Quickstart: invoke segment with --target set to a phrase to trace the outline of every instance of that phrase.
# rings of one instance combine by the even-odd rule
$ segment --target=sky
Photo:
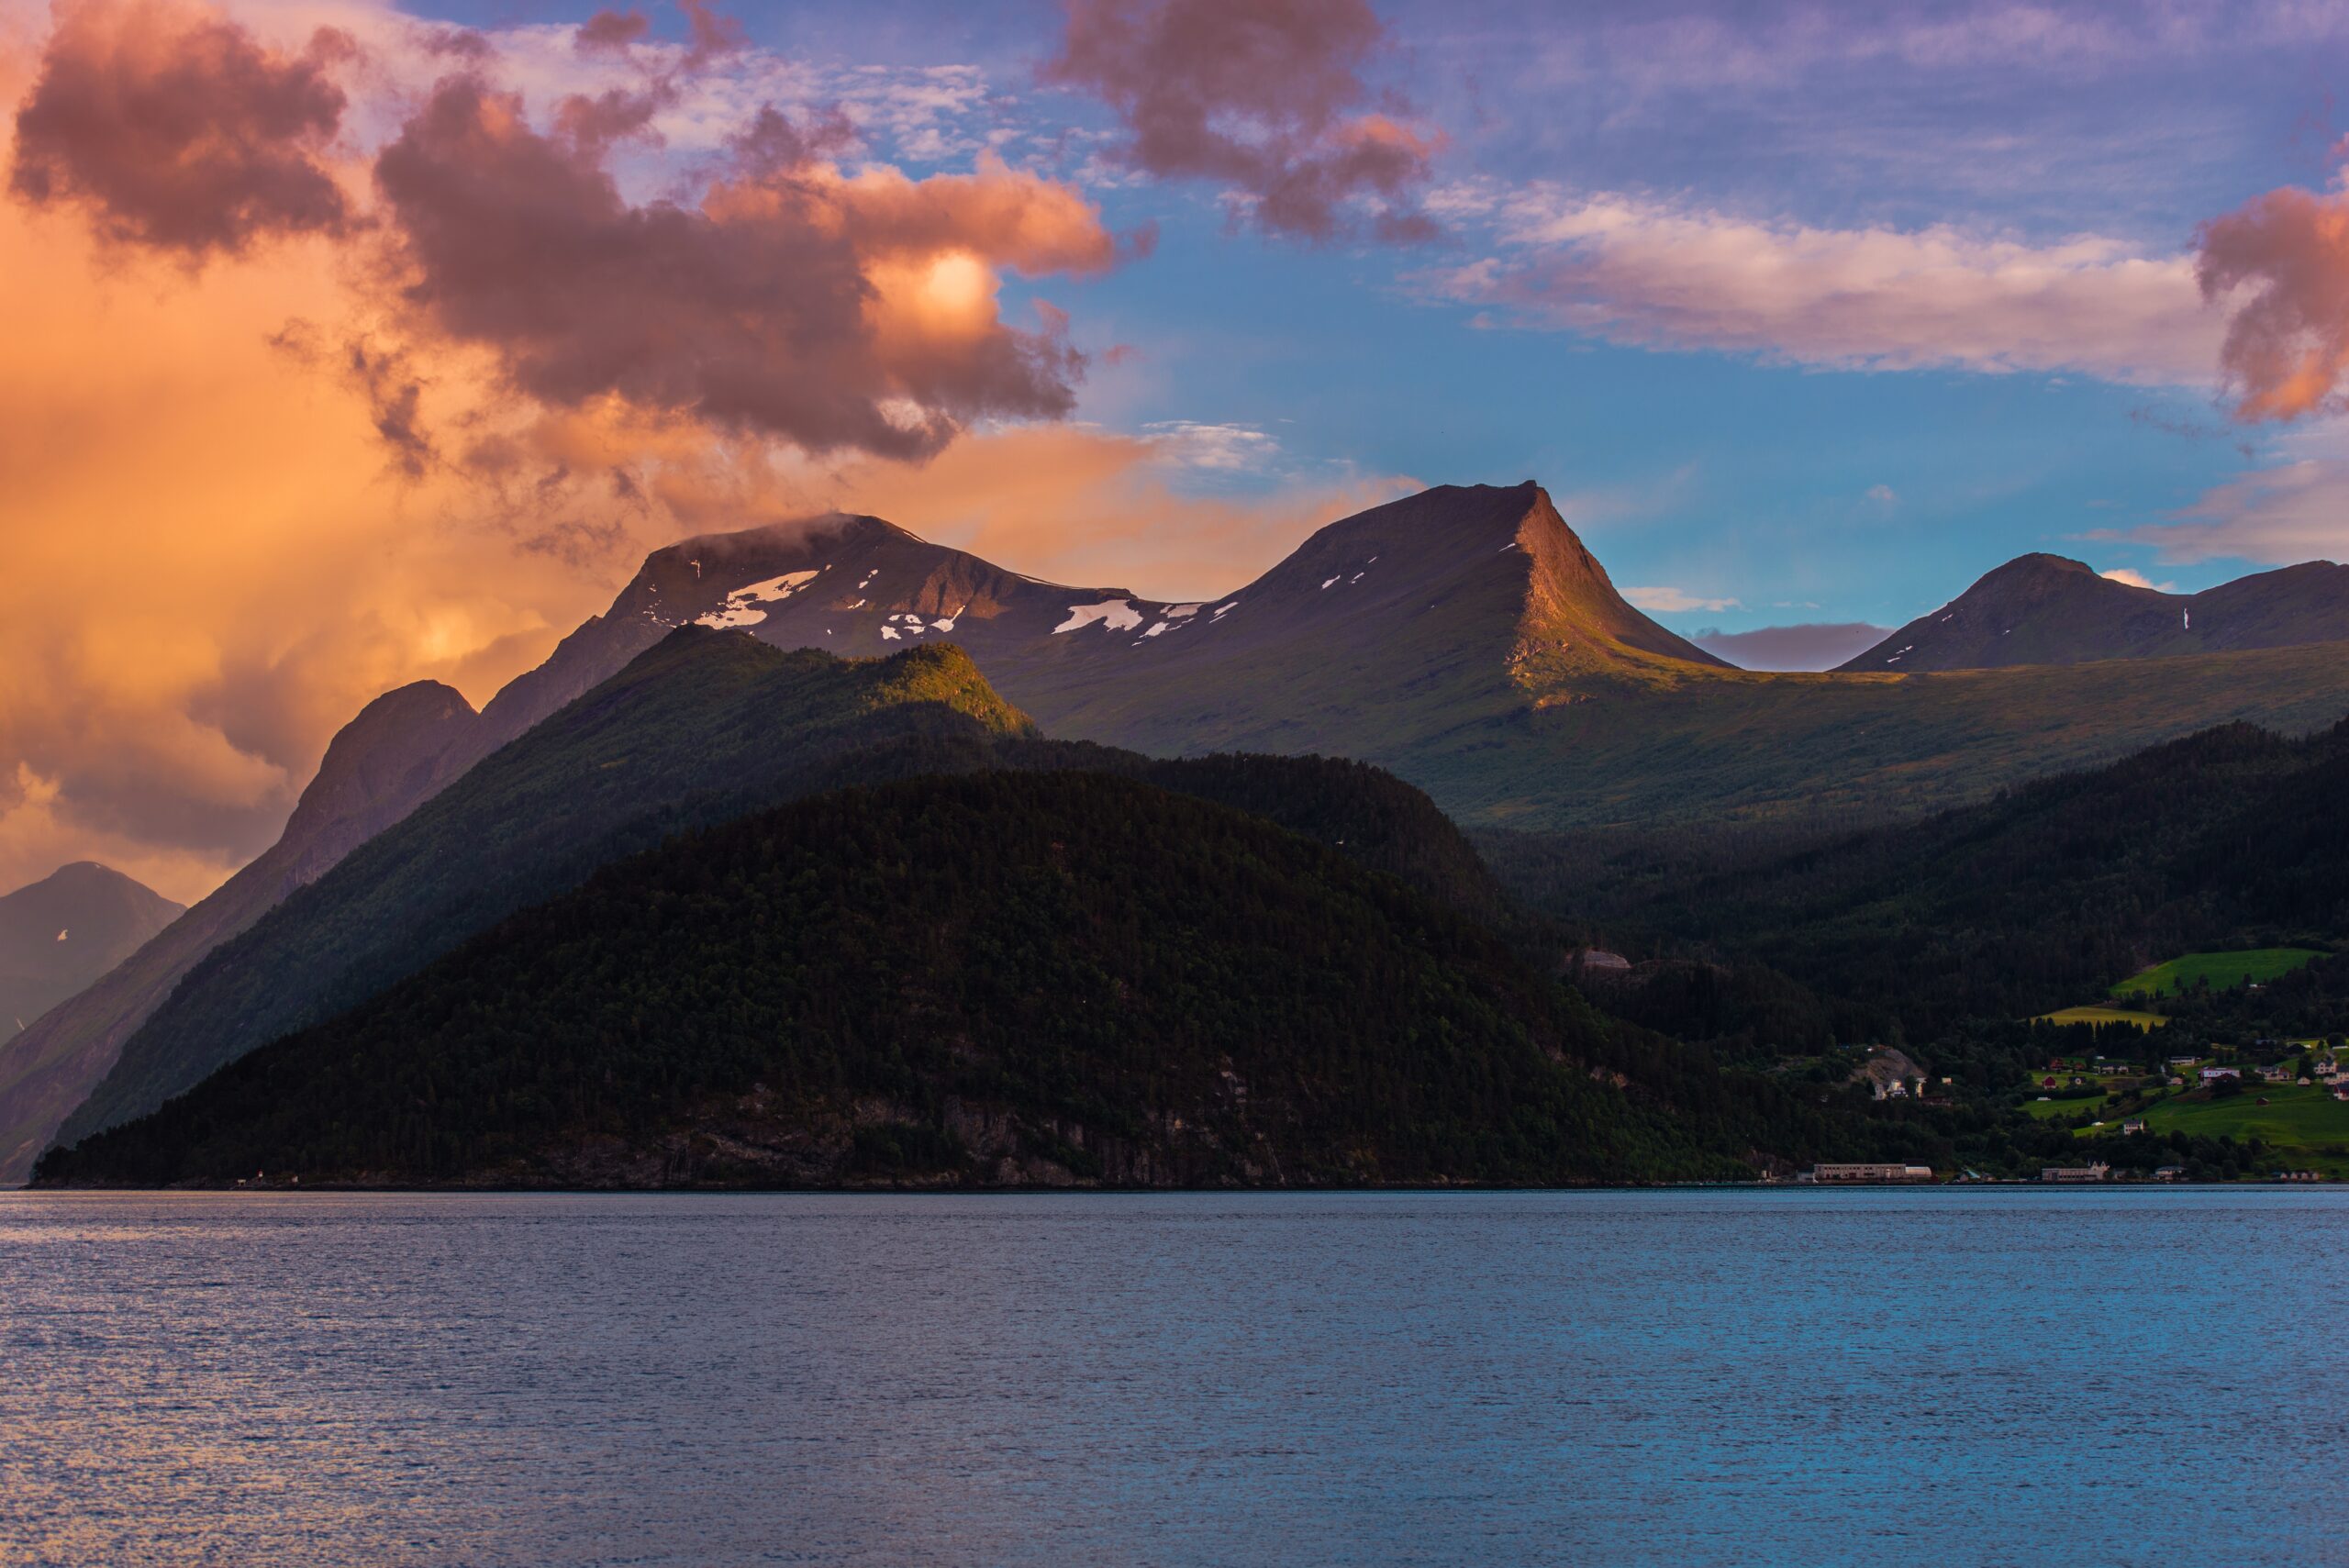
[[[1748,662],[1825,664],[2030,550],[2180,591],[2349,549],[2349,440],[2340,417],[2349,342],[2347,6],[1585,6],[1294,0],[562,6],[528,0],[0,0],[0,888],[86,857],[192,899],[271,842],[333,730],[387,687],[436,678],[480,703],[609,600],[644,552],[684,535],[853,506],[1039,576],[1186,599],[1242,584],[1327,520],[1429,484],[1542,481],[1635,604]]]

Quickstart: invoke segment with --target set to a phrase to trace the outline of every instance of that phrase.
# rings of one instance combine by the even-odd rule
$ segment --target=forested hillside
[[[1753,1004],[1777,1006],[1791,1028],[1813,992],[1810,1028],[1839,1028],[1844,1039],[1899,1030],[1919,1039],[1967,1016],[2015,1018],[2073,1003],[2169,954],[2201,947],[2299,941],[2323,948],[2349,935],[2349,819],[2339,807],[2349,786],[2349,723],[2302,740],[2231,725],[2149,750],[2106,768],[2048,779],[1919,823],[1809,839],[1761,829],[1703,834],[1488,838],[1494,865],[1530,900],[1643,956],[1721,959],[1732,966],[1709,981],[1675,980],[1685,990],[1744,986]],[[1746,973],[1729,979],[1739,962],[1765,964],[1801,984],[1791,989]]]
[[[1251,815],[1097,773],[996,773],[843,791],[679,839],[513,918],[350,1014],[250,1054],[158,1113],[46,1158],[44,1181],[156,1183],[297,1173],[306,1181],[588,1185],[945,1184],[1308,1184],[1393,1182],[1564,1183],[1742,1175],[1742,1151],[1705,1123],[1602,1080],[1609,1027],[1478,926],[1412,888]]]
[[[1503,921],[1505,900],[1464,838],[1419,792],[1366,765],[1332,760],[1218,757],[1172,762],[1045,740],[996,695],[957,648],[932,644],[885,660],[844,661],[813,650],[786,653],[740,635],[693,628],[674,634],[617,676],[482,763],[461,782],[206,960],[128,1043],[120,1062],[61,1133],[64,1141],[153,1106],[254,1046],[355,1004],[514,910],[576,885],[598,867],[658,842],[665,836],[839,785],[983,768],[1093,767],[1235,805],[1338,846],[1362,863],[1397,875],[1486,920]]]

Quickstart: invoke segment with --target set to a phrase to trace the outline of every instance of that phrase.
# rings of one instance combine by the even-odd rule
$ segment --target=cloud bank
[[[1581,195],[1542,185],[1498,203],[1500,252],[1424,279],[1441,297],[1491,307],[1507,322],[1579,332],[1617,343],[1663,350],[1712,350],[1819,367],[1909,370],[1948,367],[1980,373],[2078,371],[2125,383],[2192,384],[2213,377],[2221,335],[2188,259],[2143,257],[2117,241],[2089,235],[2045,246],[1976,236],[1951,228],[1840,229],[1771,223],[1627,195]]]

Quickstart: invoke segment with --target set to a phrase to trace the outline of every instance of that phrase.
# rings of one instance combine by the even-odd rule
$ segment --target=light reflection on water
[[[0,1195],[0,1562],[441,1563],[1553,1562],[1584,1564],[2295,1564],[2348,1562],[2349,1365],[2331,1332],[2349,1282],[2349,1194],[2127,1190],[1026,1197]]]

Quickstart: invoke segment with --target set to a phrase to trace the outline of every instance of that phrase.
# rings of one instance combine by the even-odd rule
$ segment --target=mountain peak
[[[1956,599],[1902,628],[1839,668],[1845,672],[1906,673],[2082,662],[2109,659],[2160,657],[2349,640],[2349,570],[2317,562],[2258,573],[2190,595],[2108,579],[2082,562],[2047,552],[2014,558],[1986,573]]]
[[[373,699],[333,737],[310,784],[303,791],[279,843],[295,849],[286,873],[296,884],[310,880],[349,851],[402,816],[440,784],[471,765],[486,748],[481,717],[461,694],[441,683],[427,680],[396,688]]]
[[[1559,512],[1548,494],[1538,485],[1527,485],[1531,495],[1516,539],[1533,562],[1522,632],[1535,662],[1555,664],[1562,654],[1569,664],[1586,667],[1599,661],[1649,664],[1661,660],[1726,669],[1725,662],[1667,629],[1625,600],[1598,560]]]
[[[2085,562],[2048,552],[2030,552],[2005,562],[1979,579],[1976,585],[2008,577],[2050,574],[2096,577],[2099,575]]]

